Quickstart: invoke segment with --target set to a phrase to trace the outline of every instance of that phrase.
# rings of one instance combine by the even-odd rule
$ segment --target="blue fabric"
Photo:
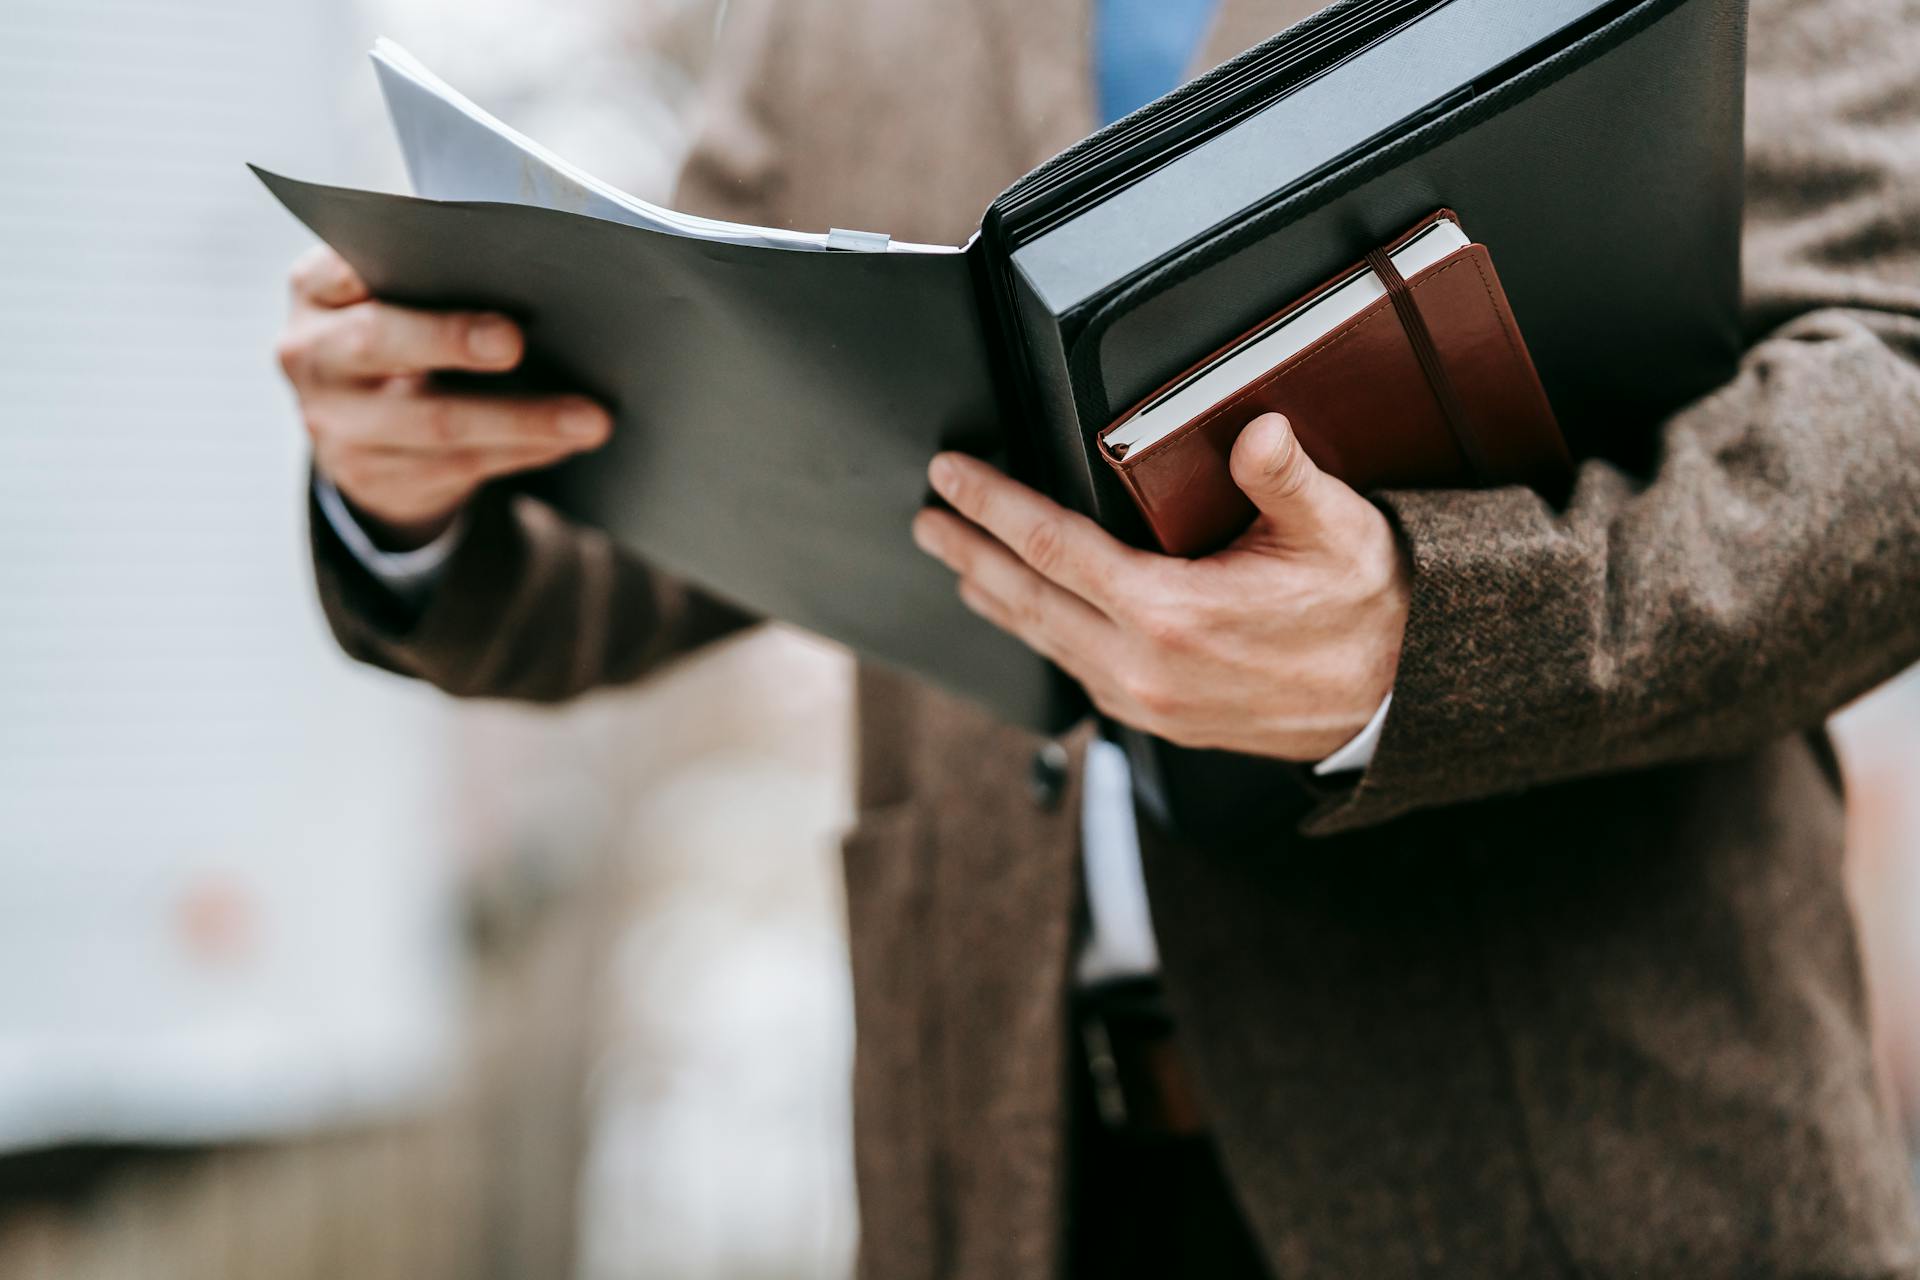
[[[1110,122],[1167,92],[1182,82],[1216,8],[1217,0],[1096,0],[1094,23],[1094,59],[1099,109],[1103,122]]]

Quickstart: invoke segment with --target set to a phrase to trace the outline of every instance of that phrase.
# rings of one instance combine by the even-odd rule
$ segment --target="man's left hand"
[[[1260,513],[1247,531],[1225,550],[1193,561],[1131,549],[1094,525],[970,456],[943,452],[929,466],[929,481],[956,513],[925,509],[914,520],[914,540],[960,575],[959,594],[968,607],[1025,642],[1083,684],[1096,706],[1117,720],[1177,743],[1301,761],[1324,759],[1364,728],[1393,684],[1408,613],[1408,567],[1386,516],[1347,485],[1320,471],[1302,449],[1285,417],[1269,414],[1250,422],[1232,450],[1232,476]]]

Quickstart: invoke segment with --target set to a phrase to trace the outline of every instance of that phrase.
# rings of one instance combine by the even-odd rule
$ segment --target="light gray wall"
[[[318,625],[303,548],[304,445],[269,352],[284,306],[285,266],[306,238],[252,180],[245,159],[337,177],[352,164],[342,130],[361,38],[343,7],[325,0],[8,0],[0,9],[0,611],[0,1147],[64,1136],[179,1136],[271,1131],[401,1102],[433,1084],[452,990],[449,979],[438,705],[348,665]]]

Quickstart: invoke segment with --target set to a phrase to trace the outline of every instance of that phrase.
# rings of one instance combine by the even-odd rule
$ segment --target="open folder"
[[[1151,546],[1155,536],[1101,436],[1183,373],[1343,271],[1377,252],[1442,208],[1489,250],[1545,398],[1574,455],[1607,454],[1616,429],[1662,414],[1725,380],[1737,359],[1745,0],[1342,0],[1060,154],[999,196],[966,246],[905,245],[872,228],[801,233],[698,219],[623,194],[511,131],[386,41],[373,55],[418,198],[318,186],[260,172],[277,198],[356,267],[379,296],[408,304],[497,307],[526,324],[529,377],[604,397],[618,419],[610,446],[534,479],[543,495],[656,564],[742,606],[819,632],[1039,729],[1057,729],[1085,708],[1077,690],[1047,664],[961,607],[947,571],[911,546],[908,524],[927,499],[924,464],[943,447],[981,454],[1129,540]],[[1393,473],[1404,484],[1496,483],[1445,463]],[[1376,428],[1325,404],[1313,430],[1334,440]]]

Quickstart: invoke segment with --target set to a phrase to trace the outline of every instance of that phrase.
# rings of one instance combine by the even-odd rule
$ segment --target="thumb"
[[[1242,430],[1231,452],[1230,467],[1234,482],[1258,508],[1267,531],[1289,540],[1309,540],[1326,530],[1343,486],[1321,471],[1305,451],[1287,418],[1270,412],[1255,419]]]

